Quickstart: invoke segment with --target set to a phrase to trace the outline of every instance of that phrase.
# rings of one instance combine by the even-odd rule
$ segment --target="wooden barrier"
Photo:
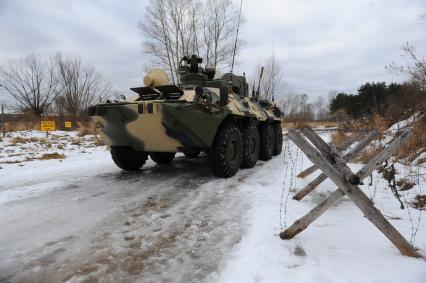
[[[289,130],[288,136],[325,175],[325,178],[329,178],[339,187],[327,199],[318,205],[304,216],[296,221],[288,228],[279,234],[282,239],[291,239],[304,230],[321,215],[346,195],[351,199],[358,208],[363,212],[365,217],[371,222],[394,244],[403,255],[414,257],[422,257],[408,242],[385,218],[358,186],[361,180],[368,176],[386,160],[389,159],[398,148],[411,137],[412,133],[411,129],[407,129],[397,138],[372,159],[360,170],[355,174],[346,164],[347,156],[343,157],[339,155],[339,152],[333,144],[328,145],[310,127],[304,127],[300,132],[293,130]],[[314,146],[312,146],[301,134],[302,132],[310,141]]]

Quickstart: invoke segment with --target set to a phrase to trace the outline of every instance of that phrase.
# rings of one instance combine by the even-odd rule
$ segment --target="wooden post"
[[[293,196],[293,199],[299,201],[301,200],[307,195],[311,192],[317,187],[324,181],[328,178],[327,177],[324,173],[322,173],[312,181],[306,186],[298,192]]]
[[[306,126],[301,129],[301,131],[313,144],[328,162],[330,162],[334,163],[335,161],[331,154],[330,147],[327,143],[312,130],[312,128]]]
[[[302,178],[304,178],[315,172],[318,168],[316,165],[313,165],[309,167],[298,174],[297,177]]]
[[[359,133],[358,133],[346,141],[339,147],[338,148],[339,151],[343,151],[350,147],[354,142],[360,139],[362,135]]]
[[[315,172],[318,168],[316,165],[312,165],[297,175],[297,177],[302,178],[304,178]],[[353,143],[359,139],[360,137],[358,134],[347,141],[340,147],[339,148],[338,147],[339,151],[343,151],[350,147]],[[377,132],[376,130],[375,132]]]
[[[2,102],[1,105],[1,118],[2,132],[2,136],[5,137],[5,124],[4,113],[4,109],[5,103]]]
[[[356,157],[371,141],[377,137],[378,133],[378,131],[374,130],[357,144],[349,153],[344,156],[345,161],[349,161]],[[305,187],[293,196],[293,199],[300,201],[302,199],[308,194],[314,190],[317,186],[327,179],[327,176],[323,173],[322,173]],[[318,168],[315,164],[314,167]]]
[[[295,222],[288,230],[288,237],[292,238],[293,237],[304,230],[311,223],[315,220],[321,215],[329,208],[335,204],[344,196],[338,188],[336,191],[331,194],[328,198],[313,209],[303,217]],[[400,145],[406,141],[410,137],[412,133],[410,130],[406,130],[403,134],[391,143],[390,145],[364,166],[364,168],[358,171],[357,174],[361,181],[367,177],[383,162],[389,158]],[[326,180],[326,176],[324,173],[325,178]],[[375,164],[377,166],[372,166]],[[340,195],[342,197],[337,197]]]
[[[317,150],[293,130],[289,130],[288,137],[306,154],[308,158],[322,170],[339,188],[342,192],[338,193],[334,192],[331,199],[327,202],[328,207],[326,207],[322,204],[314,208],[315,212],[311,214],[309,219],[306,214],[303,220],[310,220],[306,222],[298,220],[290,227],[279,235],[283,239],[290,239],[302,231],[313,221],[317,218],[316,214],[321,214],[334,202],[340,199],[345,193],[353,201],[364,214],[366,218],[376,226],[398,249],[404,255],[415,257],[422,257],[417,252],[406,240],[383,216],[378,209],[375,208],[368,197],[364,194],[360,188],[347,182],[339,171],[329,163],[329,161]],[[412,132],[409,128],[393,143],[393,148],[390,144],[383,152],[382,158],[388,155],[388,159],[400,144],[411,136]],[[312,136],[311,142],[320,147],[324,153],[323,142],[319,136],[316,137]],[[344,164],[339,161],[337,165],[341,171],[345,171],[353,175],[352,171]],[[365,166],[364,172],[370,170],[374,170],[374,168]],[[325,207],[320,207],[322,205]]]

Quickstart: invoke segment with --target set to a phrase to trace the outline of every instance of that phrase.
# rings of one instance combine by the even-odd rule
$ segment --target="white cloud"
[[[384,66],[393,62],[402,62],[400,47],[407,41],[415,45],[420,53],[425,54],[425,27],[419,16],[425,13],[423,1],[417,0],[378,0],[374,1],[360,0],[347,1],[331,0],[316,1],[312,0],[295,1],[291,0],[243,0],[243,10],[246,20],[240,35],[247,43],[240,56],[236,71],[250,73],[256,65],[272,54],[272,31],[275,33],[275,53],[280,61],[288,87],[298,92],[303,92],[313,95],[325,95],[330,90],[354,92],[359,85],[367,81],[391,81],[399,79],[385,70]],[[12,59],[34,52],[49,55],[58,51],[79,54],[83,60],[91,63],[121,91],[140,84],[144,65],[150,60],[142,51],[142,37],[137,27],[138,20],[143,20],[144,8],[148,1],[135,1],[129,0],[117,1],[99,0],[95,1],[35,0],[0,0],[0,64]]]
[[[401,62],[401,46],[407,41],[415,44],[420,52],[424,53],[424,27],[419,17],[424,11],[424,1],[405,1],[401,0],[387,1],[383,0],[373,1],[340,1],[336,0],[316,1],[311,0],[299,1],[284,0],[262,1],[249,0],[244,2],[247,22],[243,29],[242,35],[247,41],[247,47],[242,56],[240,68],[245,69],[255,65],[258,61],[271,55],[272,34],[274,30],[276,55],[282,62],[285,79],[293,90],[314,95],[325,95],[331,89],[354,92],[359,85],[367,81],[377,80],[392,81],[400,78],[384,70],[385,65],[395,62]]]

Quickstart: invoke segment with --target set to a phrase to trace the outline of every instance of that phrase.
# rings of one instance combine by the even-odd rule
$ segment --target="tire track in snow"
[[[209,171],[205,157],[189,160],[178,156],[171,167],[151,166],[136,173],[125,173],[121,172],[97,174],[99,168],[91,168],[82,180],[75,179],[71,176],[57,189],[37,197],[31,197],[11,204],[9,208],[14,214],[0,215],[0,224],[8,223],[9,236],[0,236],[1,246],[11,246],[0,251],[0,278],[8,277],[10,282],[55,282],[59,281],[82,282],[86,280],[99,280],[103,282],[125,281],[151,282],[155,281],[174,282],[200,281],[218,268],[224,256],[241,238],[247,203],[240,189],[244,180],[254,170],[242,170],[233,178],[225,180],[214,178]],[[15,232],[21,236],[11,237]],[[28,234],[33,234],[32,241]]]

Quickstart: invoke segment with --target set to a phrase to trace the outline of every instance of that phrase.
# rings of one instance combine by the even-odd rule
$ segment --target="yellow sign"
[[[72,122],[70,121],[66,121],[65,124],[65,128],[72,128]]]
[[[40,127],[41,131],[54,131],[55,129],[55,122],[53,121],[41,121]]]

